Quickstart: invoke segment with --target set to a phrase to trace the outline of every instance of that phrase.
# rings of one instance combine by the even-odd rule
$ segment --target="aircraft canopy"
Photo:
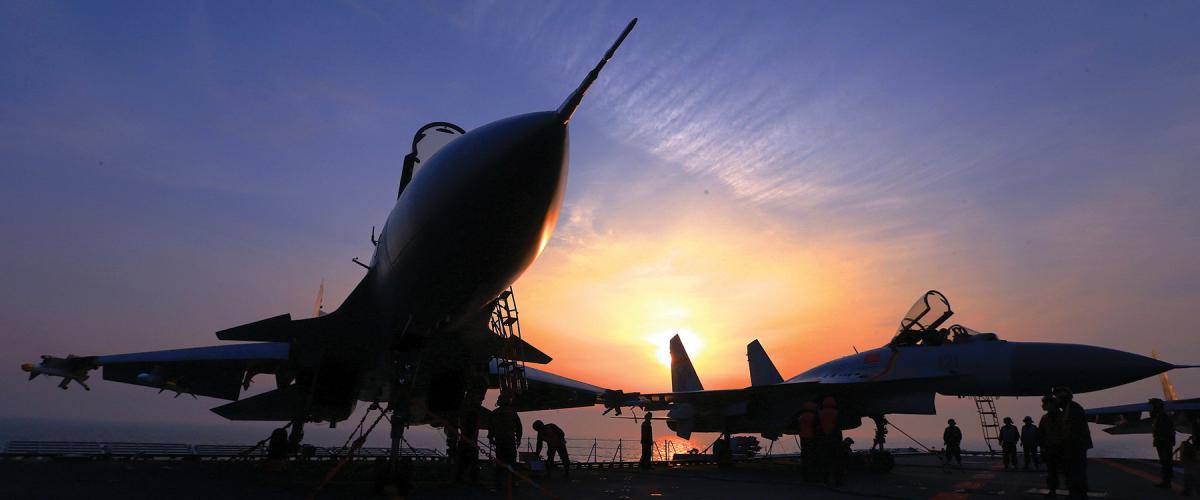
[[[908,331],[920,331],[928,329],[935,329],[953,314],[947,299],[943,294],[935,290],[930,290],[921,296],[906,313],[900,323],[898,334]]]
[[[920,345],[939,345],[947,342],[962,343],[978,340],[998,340],[994,333],[981,333],[961,325],[954,325],[947,329],[938,329],[941,325],[954,314],[946,297],[936,290],[930,290],[921,296],[902,318],[896,335],[891,342],[891,346]]]

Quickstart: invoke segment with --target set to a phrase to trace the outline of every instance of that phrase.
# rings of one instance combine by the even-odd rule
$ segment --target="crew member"
[[[477,484],[479,480],[478,475],[478,454],[479,415],[478,406],[470,405],[460,414],[459,435],[459,442],[457,448],[457,454],[455,458],[455,483]]]
[[[517,450],[517,445],[522,437],[523,431],[519,415],[512,406],[510,398],[506,395],[502,395],[497,402],[497,407],[489,416],[489,439],[493,444],[496,464],[494,470],[494,481],[498,491],[507,491],[512,484],[512,467],[516,466]]]
[[[823,467],[826,473],[823,479],[835,486],[841,486],[844,465],[843,452],[843,436],[838,421],[839,415],[836,400],[831,396],[826,396],[823,400],[818,416],[820,422],[821,434]]]
[[[1065,386],[1059,386],[1054,392],[1059,406],[1063,413],[1063,425],[1065,429],[1064,464],[1071,498],[1086,499],[1088,490],[1087,469],[1087,452],[1093,445],[1087,423],[1085,412],[1082,406],[1073,400],[1072,390]]]
[[[955,419],[948,419],[948,424],[943,434],[943,438],[945,449],[945,462],[948,466],[952,458],[956,460],[958,465],[961,467],[962,463],[961,451],[960,447],[963,437],[961,429],[957,427]]]
[[[638,467],[644,470],[648,470],[652,468],[652,448],[654,443],[652,425],[653,414],[648,412],[644,415],[644,420],[641,426],[641,455]]]
[[[811,400],[804,403],[802,412],[798,418],[798,434],[801,450],[801,467],[803,478],[807,481],[815,480],[815,472],[817,461],[816,429],[817,425],[816,418],[817,404]]]
[[[1188,439],[1184,440],[1179,448],[1180,461],[1184,472],[1182,496],[1189,496],[1193,494],[1200,494],[1200,461],[1198,461],[1198,439],[1197,435],[1193,435]]]
[[[1047,395],[1042,398],[1042,408],[1046,413],[1041,417],[1037,429],[1038,441],[1041,451],[1041,457],[1047,468],[1047,487],[1050,497],[1057,496],[1058,476],[1064,472],[1063,459],[1066,440],[1066,436],[1062,413],[1054,396]]]
[[[1023,425],[1021,429],[1020,442],[1022,448],[1024,464],[1024,469],[1029,470],[1031,463],[1035,469],[1040,469],[1038,443],[1038,429],[1031,416],[1025,416],[1023,420]]]
[[[999,440],[1002,448],[1004,469],[1017,468],[1017,446],[1020,441],[1020,432],[1013,424],[1011,417],[1005,417],[1003,420],[1004,425],[1000,428],[999,435]]]
[[[888,423],[885,416],[879,415],[881,416],[872,417],[876,425],[875,434],[872,446],[871,451],[875,451],[877,449],[881,452],[885,451],[886,436],[888,432],[886,426]]]
[[[556,453],[560,456],[564,467],[564,478],[569,478],[570,463],[566,447],[565,434],[556,424],[544,424],[541,420],[536,420],[532,426],[537,433],[537,442],[535,452],[540,455],[544,443],[546,444],[547,450],[547,477],[549,477]]]
[[[282,428],[278,428],[273,430],[268,439],[267,454],[267,460],[264,469],[271,471],[280,471],[286,468],[288,452],[288,434],[286,429]]]
[[[713,455],[717,462],[719,467],[724,469],[732,467],[732,450],[731,435],[723,433],[722,436],[715,440],[712,445]]]
[[[1173,452],[1175,445],[1175,429],[1170,417],[1165,410],[1163,400],[1156,398],[1149,399],[1151,407],[1150,411],[1152,422],[1153,445],[1156,449],[1161,469],[1161,482],[1155,485],[1161,488],[1170,488],[1173,477]]]

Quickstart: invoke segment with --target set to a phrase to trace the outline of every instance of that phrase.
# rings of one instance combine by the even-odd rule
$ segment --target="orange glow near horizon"
[[[604,387],[646,392],[670,390],[668,340],[678,332],[706,388],[742,387],[748,384],[745,345],[758,338],[786,377],[827,359],[851,353],[851,347],[886,343],[887,331],[910,299],[897,301],[890,309],[875,307],[876,288],[870,286],[865,263],[843,243],[827,237],[817,242],[803,241],[731,206],[722,207],[710,197],[698,205],[675,205],[676,212],[664,211],[653,216],[663,224],[650,229],[636,227],[637,218],[618,217],[601,232],[591,229],[590,214],[571,213],[564,218],[554,241],[516,286],[527,340],[556,359],[547,370]],[[884,313],[886,322],[857,311],[863,309]]]
[[[656,347],[655,352],[655,357],[660,363],[669,368],[671,365],[671,357],[669,345],[670,338],[678,334],[690,358],[695,358],[701,354],[704,343],[699,335],[687,328],[678,328],[664,331],[656,332],[646,337],[646,340]]]

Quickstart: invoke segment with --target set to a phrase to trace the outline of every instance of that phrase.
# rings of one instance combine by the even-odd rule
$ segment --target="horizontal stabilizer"
[[[242,421],[289,421],[294,419],[296,415],[302,414],[306,397],[302,390],[293,385],[280,389],[270,391],[239,401],[212,408],[211,411],[229,420]]]
[[[513,344],[513,352],[517,353],[517,357],[516,361],[520,361],[528,363],[542,364],[546,364],[552,361],[551,357],[525,341],[519,337],[511,337],[507,340]]]
[[[221,340],[267,342],[282,342],[290,340],[292,333],[290,313],[276,316],[216,332],[217,338]]]
[[[774,385],[783,382],[782,377],[757,339],[747,345],[747,354],[752,387],[753,386]]]
[[[488,331],[486,338],[492,347],[490,352],[494,358],[538,364],[546,364],[551,362],[552,358],[540,350],[519,337],[513,336],[504,339]]]
[[[679,335],[675,335],[670,340],[672,392],[698,391],[704,390],[702,384],[683,345]]]

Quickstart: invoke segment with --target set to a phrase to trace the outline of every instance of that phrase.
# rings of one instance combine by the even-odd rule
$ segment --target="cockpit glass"
[[[981,332],[965,326],[956,324],[956,325],[951,326],[950,330],[953,335],[958,336],[970,336],[979,335]]]
[[[906,331],[919,331],[928,328],[935,328],[947,319],[952,313],[948,301],[943,294],[935,290],[930,290],[920,297],[908,311],[900,322],[898,333]]]
[[[445,146],[462,135],[462,132],[448,127],[436,127],[425,131],[425,136],[421,138],[417,145],[418,158],[423,164]]]
[[[413,147],[417,155],[414,174],[418,171],[439,151],[451,142],[465,134],[463,129],[453,124],[442,122],[436,122],[427,125],[420,130],[415,138]]]

